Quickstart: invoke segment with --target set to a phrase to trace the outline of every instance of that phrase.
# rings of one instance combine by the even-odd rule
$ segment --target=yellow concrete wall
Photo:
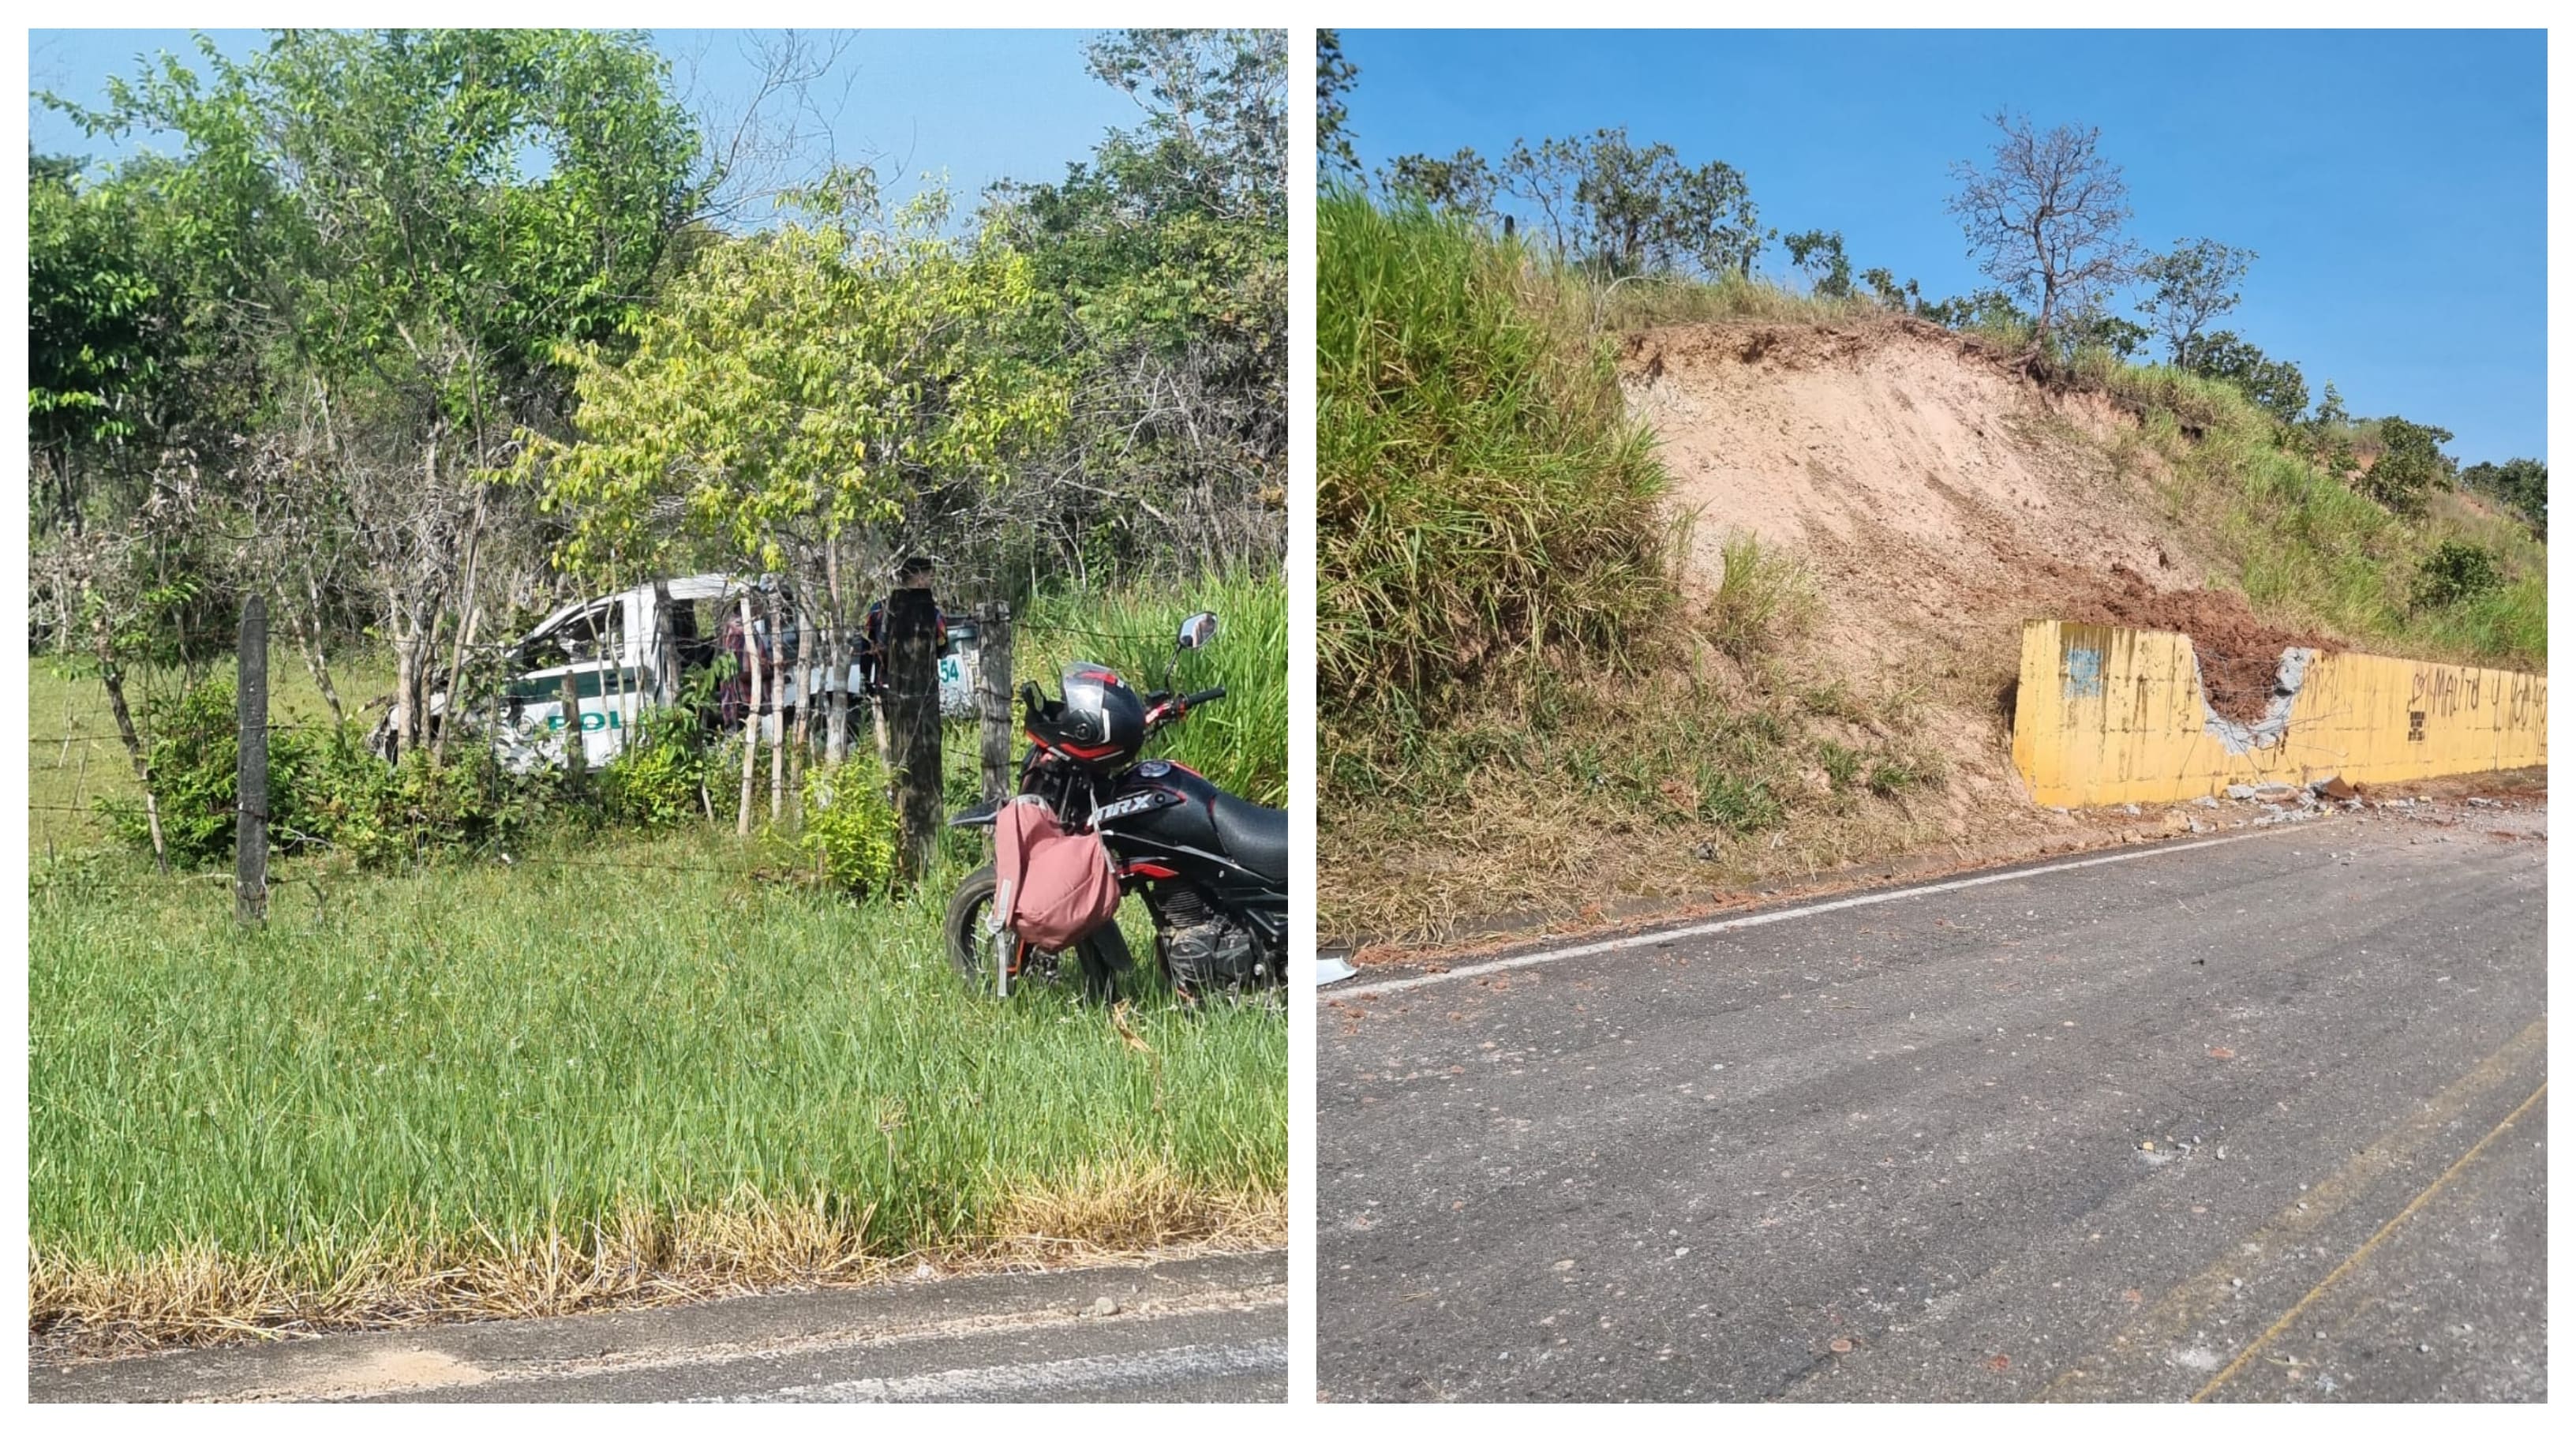
[[[2014,760],[2039,805],[2074,806],[2192,799],[2237,783],[2312,782],[2338,774],[2351,781],[2390,781],[2546,765],[2546,680],[2543,676],[2347,653],[2312,657],[2290,706],[2285,730],[2239,754],[2210,730],[2191,639],[2174,633],[2043,620],[2026,623],[2014,731]]]

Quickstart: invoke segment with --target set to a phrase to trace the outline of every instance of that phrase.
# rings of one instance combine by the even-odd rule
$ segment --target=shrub
[[[490,751],[477,743],[453,752],[444,764],[432,763],[428,751],[414,750],[392,765],[367,748],[351,728],[295,740],[295,775],[288,802],[273,821],[281,846],[337,849],[365,867],[391,866],[460,851],[508,847],[564,814],[560,772],[547,768],[521,775],[503,769]]]
[[[2446,539],[2420,563],[2413,584],[2413,602],[2417,608],[2443,608],[2474,600],[2502,586],[2504,579],[2493,554],[2480,545]]]
[[[614,824],[659,830],[672,829],[704,815],[711,760],[698,714],[685,708],[646,709],[632,722],[627,746],[597,774],[602,816]]]
[[[799,846],[818,860],[828,881],[857,894],[889,887],[895,868],[897,824],[889,798],[887,773],[873,755],[855,755],[837,767],[821,767],[808,771],[804,793],[805,819]]]
[[[228,681],[202,683],[173,695],[159,694],[144,704],[147,784],[156,799],[164,847],[174,868],[195,869],[221,863],[233,854],[236,830],[239,751],[235,685]],[[269,806],[272,828],[294,824],[293,795],[302,761],[299,747],[289,739],[272,741],[269,774]],[[105,797],[97,805],[118,837],[140,851],[152,850],[150,815],[140,800]]]
[[[370,867],[394,864],[448,851],[487,848],[521,838],[558,812],[560,775],[550,770],[519,776],[500,769],[489,751],[471,745],[435,766],[425,751],[410,752],[397,767],[369,751],[353,727],[329,730],[276,732],[269,747],[270,844],[278,850],[337,850]],[[148,705],[147,771],[170,861],[179,868],[201,868],[227,860],[234,847],[238,751],[235,686],[229,681],[210,681]],[[119,838],[141,851],[151,849],[149,818],[140,800],[109,800],[99,803]]]

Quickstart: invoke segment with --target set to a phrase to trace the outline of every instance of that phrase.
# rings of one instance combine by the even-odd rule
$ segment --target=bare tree
[[[2057,126],[2041,134],[2027,117],[1998,112],[1991,120],[2002,133],[1987,171],[1962,160],[1951,171],[1962,187],[1946,206],[1961,221],[1971,252],[1988,278],[2037,308],[2035,340],[2043,349],[2060,314],[2080,310],[2131,275],[2133,248],[2124,231],[2131,215],[2120,168],[2098,153],[2098,127]]]
[[[734,38],[737,61],[756,76],[747,94],[734,95],[710,78],[704,38],[679,54],[679,98],[705,125],[706,144],[695,188],[702,197],[696,219],[721,229],[753,228],[785,192],[810,183],[830,169],[839,155],[837,128],[857,78],[856,66],[843,63],[856,37],[852,32],[832,31],[819,35],[791,30],[745,32]]]

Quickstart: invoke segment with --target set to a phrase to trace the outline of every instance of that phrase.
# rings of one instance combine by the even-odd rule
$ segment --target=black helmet
[[[1062,702],[1049,704],[1039,720],[1037,735],[1081,760],[1101,760],[1111,756],[1132,757],[1142,748],[1145,732],[1145,714],[1142,699],[1113,670],[1094,664],[1077,662],[1064,667],[1061,674]]]

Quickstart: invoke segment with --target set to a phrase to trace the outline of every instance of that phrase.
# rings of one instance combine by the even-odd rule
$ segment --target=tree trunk
[[[122,679],[121,667],[115,659],[104,607],[93,615],[92,632],[94,654],[99,663],[101,680],[122,742],[128,753],[136,778],[143,791],[149,831],[159,872],[168,875],[166,846],[158,814],[157,799],[150,780],[148,760],[131,714]]]
[[[389,593],[393,647],[397,666],[393,720],[394,732],[393,752],[397,760],[421,746],[426,699],[421,689],[425,672],[426,645],[417,625],[417,612],[398,591]]]
[[[770,747],[770,816],[773,826],[784,820],[786,728],[785,700],[787,663],[777,659],[786,656],[786,637],[779,591],[774,586],[768,594],[769,624],[772,657],[763,661],[768,669],[773,705],[778,707],[781,731]]]
[[[330,658],[322,650],[322,583],[314,575],[314,569],[307,567],[304,572],[304,625],[296,629],[304,642],[304,663],[314,671],[314,684],[322,688],[322,701],[329,703],[331,724],[348,725],[348,712],[340,708],[340,689],[330,681]]]
[[[747,838],[752,830],[753,795],[760,726],[760,710],[762,693],[758,644],[753,619],[754,610],[751,597],[747,593],[740,601],[739,611],[742,628],[748,699],[743,729],[744,749],[738,801],[737,835]]]
[[[567,784],[576,800],[584,794],[587,783],[587,761],[586,742],[579,705],[579,679],[576,673],[566,669],[559,680],[559,702],[565,739],[565,764]]]
[[[236,916],[240,922],[254,924],[264,921],[267,895],[267,858],[270,833],[268,798],[268,632],[263,598],[255,592],[244,601],[237,644],[236,763]]]
[[[484,497],[478,484],[472,526],[469,533],[460,620],[446,683],[451,709],[455,706],[462,689],[463,672],[479,615],[477,604],[480,535],[483,523]],[[443,765],[449,730],[458,722],[451,719],[441,722],[432,744],[432,766]]]
[[[1012,795],[1012,655],[1011,610],[1007,603],[987,602],[978,606],[978,694],[982,795],[997,805]]]
[[[818,673],[824,669],[817,659],[819,655],[814,629],[800,606],[796,623],[795,668],[798,674],[800,700],[797,704],[793,741],[789,757],[788,780],[795,793],[801,798],[810,752],[812,711],[816,704]],[[801,814],[801,799],[794,803]]]
[[[840,570],[837,542],[827,539],[824,545],[829,613],[824,642],[833,680],[826,729],[826,764],[836,767],[846,760],[851,697],[849,688],[852,660],[851,629]]]
[[[935,856],[940,825],[941,749],[936,648],[938,620],[936,602],[928,590],[905,588],[891,593],[886,606],[884,656],[888,669],[889,742],[896,792],[898,878],[908,883],[922,878]]]

